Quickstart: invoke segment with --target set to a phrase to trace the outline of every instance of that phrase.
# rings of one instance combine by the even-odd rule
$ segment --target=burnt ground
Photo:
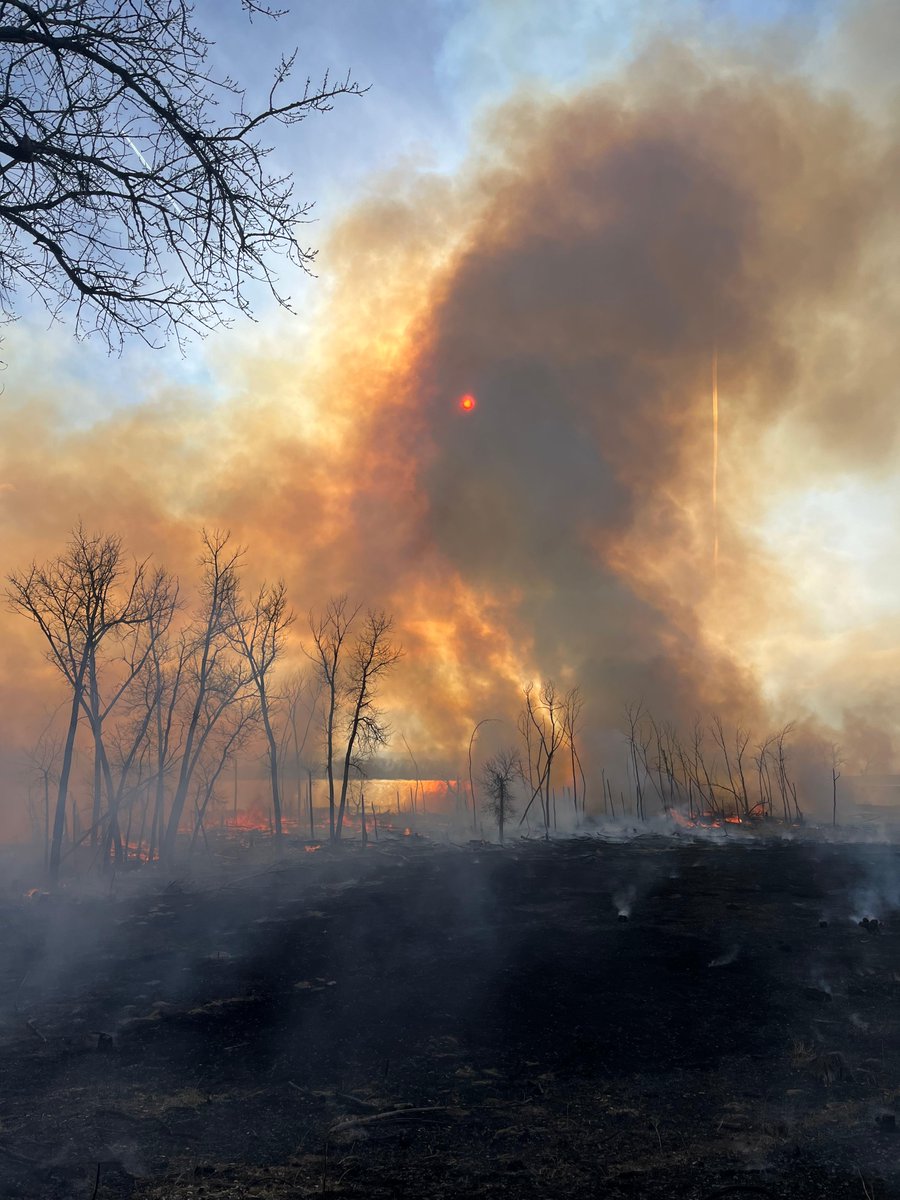
[[[9,889],[0,909],[0,1197],[51,1200],[285,1198],[318,1195],[352,1198],[492,1197],[705,1200],[751,1197],[887,1199],[900,1196],[900,1038],[900,917],[885,906],[896,900],[899,848],[736,837],[723,843],[644,837],[619,845],[588,838],[507,846],[437,847],[413,838],[308,854],[296,846],[276,862],[238,861],[213,876],[152,875],[27,899]],[[883,918],[877,933],[858,926],[868,914]]]

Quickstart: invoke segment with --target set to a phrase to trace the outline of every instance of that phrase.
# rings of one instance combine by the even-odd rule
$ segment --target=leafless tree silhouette
[[[282,811],[278,769],[279,761],[278,746],[273,725],[273,694],[270,676],[272,668],[284,649],[286,631],[295,618],[288,607],[284,581],[274,584],[264,584],[250,603],[236,601],[232,614],[231,635],[234,646],[245,659],[255,690],[268,748],[275,834],[277,840],[282,837]]]
[[[264,108],[248,111],[245,92],[233,79],[215,77],[208,61],[211,43],[195,25],[188,0],[0,0],[0,43],[4,68],[0,77],[0,311],[11,320],[20,291],[40,298],[54,317],[73,307],[77,335],[98,334],[114,350],[131,334],[155,345],[173,336],[179,343],[220,323],[228,312],[251,313],[250,284],[259,283],[287,308],[271,262],[280,256],[309,272],[315,253],[298,240],[298,229],[312,206],[295,200],[293,178],[267,171],[268,148],[259,137],[271,124],[295,125],[312,113],[328,112],[337,97],[363,93],[349,76],[286,92],[297,52],[281,57]],[[252,0],[241,0],[245,11],[277,18],[280,14]]]
[[[239,562],[243,554],[242,548],[232,547],[228,532],[203,531],[201,599],[203,605],[198,616],[182,634],[179,650],[179,693],[172,702],[184,704],[185,718],[181,739],[178,778],[160,850],[161,856],[170,860],[174,857],[179,829],[194,773],[201,761],[207,741],[219,721],[253,686],[247,663],[232,652]]]
[[[87,680],[101,642],[114,630],[136,625],[146,618],[143,602],[144,565],[136,563],[129,577],[124,565],[120,538],[101,534],[89,535],[80,523],[73,532],[65,551],[45,565],[32,564],[28,571],[9,575],[7,597],[13,609],[34,620],[48,643],[48,659],[56,666],[71,688],[70,716],[63,747],[49,857],[50,875],[55,881],[59,873],[68,788],[80,710],[86,706]]]
[[[330,599],[322,616],[309,615],[309,623],[314,648],[308,653],[319,669],[325,698],[323,718],[330,819],[330,838],[340,840],[346,808],[351,768],[359,768],[361,760],[388,742],[390,729],[375,702],[380,682],[401,657],[402,651],[391,639],[393,620],[387,613],[370,609],[360,621],[361,606],[350,607],[346,594]],[[340,792],[338,796],[335,778],[335,762],[340,740]]]
[[[391,730],[375,703],[379,684],[402,656],[402,649],[391,641],[393,618],[383,611],[368,610],[349,655],[345,691],[346,715],[346,740],[343,760],[340,801],[337,815],[336,838],[341,837],[351,766],[358,766],[358,760],[387,744]]]
[[[513,748],[503,748],[485,762],[482,768],[481,778],[487,797],[484,803],[484,809],[497,821],[499,842],[504,843],[504,828],[509,816],[513,815],[515,811],[513,804],[513,786],[516,780],[524,777],[523,766],[518,752]]]
[[[330,598],[323,613],[317,616],[311,612],[308,619],[313,645],[310,657],[319,670],[324,697],[323,728],[325,740],[325,761],[329,802],[329,830],[331,841],[336,837],[336,803],[334,771],[335,736],[339,710],[340,690],[344,648],[350,627],[360,611],[359,606],[350,609],[347,595]]]

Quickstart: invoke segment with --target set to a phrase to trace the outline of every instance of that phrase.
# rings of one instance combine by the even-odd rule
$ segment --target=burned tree
[[[325,696],[323,719],[323,729],[325,741],[325,763],[329,803],[329,830],[331,841],[336,839],[336,804],[334,770],[335,738],[341,692],[344,647],[350,628],[360,611],[359,606],[351,610],[346,594],[328,600],[324,613],[319,616],[309,614],[309,626],[313,641],[313,649],[309,654],[319,669],[322,688]]]
[[[42,798],[42,805],[39,818],[35,821],[35,826],[39,829],[43,848],[44,868],[49,868],[50,840],[50,794],[51,784],[58,782],[58,762],[60,750],[60,738],[51,732],[53,721],[52,717],[32,747],[26,753],[31,771],[38,776],[41,782]]]
[[[482,768],[481,779],[487,795],[483,808],[497,821],[499,842],[504,843],[504,828],[508,818],[514,814],[515,810],[512,796],[513,786],[516,780],[523,778],[523,767],[518,753],[515,749],[507,747],[499,751],[485,762]]]
[[[179,676],[181,697],[173,697],[173,705],[183,698],[186,715],[181,739],[178,778],[160,849],[162,858],[173,859],[179,830],[194,772],[199,764],[207,740],[218,722],[232,704],[242,697],[252,685],[247,665],[232,652],[236,595],[238,583],[237,569],[243,550],[231,546],[229,533],[203,531],[201,613],[181,636]]]
[[[586,798],[586,780],[577,747],[578,725],[583,705],[583,699],[579,688],[575,687],[568,694],[564,708],[563,719],[563,737],[569,748],[570,765],[572,781],[572,797],[575,816],[577,821],[579,806],[578,778],[580,774],[582,784],[581,809],[583,815]]]
[[[349,76],[284,95],[297,54],[282,56],[264,107],[248,110],[244,92],[231,79],[214,77],[208,62],[210,43],[192,22],[193,12],[186,0],[0,0],[0,40],[4,61],[0,94],[0,308],[10,320],[18,290],[39,296],[54,316],[73,305],[78,335],[99,334],[112,348],[133,334],[148,342],[200,333],[220,322],[226,310],[250,313],[250,284],[261,283],[285,307],[270,260],[279,255],[308,271],[314,254],[298,240],[298,229],[311,205],[295,201],[292,179],[266,171],[267,148],[259,135],[273,124],[295,125],[312,113],[328,112],[337,96],[362,94]],[[247,12],[278,16],[253,0],[241,0]]]
[[[162,699],[162,689],[153,666],[153,657],[159,641],[167,635],[178,606],[178,580],[162,568],[157,568],[151,575],[142,577],[138,594],[140,619],[118,633],[115,660],[105,664],[110,687],[101,702],[101,674],[96,654],[89,670],[89,685],[86,709],[95,744],[95,783],[92,841],[96,841],[96,835],[101,824],[106,824],[103,839],[103,860],[108,861],[112,850],[119,861],[124,857],[119,814],[130,793],[132,772],[146,754],[149,729]],[[103,727],[117,706],[123,707],[127,715],[116,730],[114,762],[105,745]],[[105,817],[101,818],[98,790],[98,769],[106,784],[107,802]]]
[[[356,633],[361,606],[351,608],[346,595],[330,599],[321,617],[310,614],[309,623],[314,645],[308,656],[317,664],[324,695],[323,731],[325,743],[325,764],[328,787],[330,836],[332,841],[340,840],[346,807],[351,767],[359,766],[359,761],[387,742],[390,730],[375,702],[380,682],[401,657],[402,651],[391,640],[393,619],[382,611],[369,610]],[[336,791],[335,766],[339,740],[341,744],[340,793]]]
[[[525,820],[535,799],[540,798],[545,834],[548,839],[551,825],[552,799],[552,773],[557,754],[566,741],[568,730],[573,731],[580,706],[579,690],[575,687],[563,696],[552,679],[543,683],[537,696],[533,682],[524,687],[524,707],[517,724],[528,754],[527,772],[532,784],[532,794],[520,820],[520,824]]]
[[[344,688],[346,708],[346,740],[343,759],[341,789],[335,836],[340,839],[344,817],[351,765],[357,765],[358,758],[366,757],[387,743],[391,732],[375,702],[380,682],[402,656],[402,650],[391,639],[393,619],[383,611],[369,610],[351,649]]]
[[[304,757],[307,743],[319,707],[322,680],[319,674],[308,676],[298,671],[288,682],[283,691],[283,696],[287,709],[287,719],[282,731],[282,743],[280,749],[280,760],[283,764],[289,740],[292,745],[296,783],[296,816],[299,827],[303,805],[303,792],[305,787],[310,840],[315,839],[315,830],[312,789],[312,772]],[[305,709],[305,719],[300,711]]]
[[[153,767],[153,810],[150,829],[148,856],[150,860],[159,852],[165,833],[165,791],[167,772],[173,757],[172,748],[177,707],[188,661],[188,642],[182,637],[173,640],[168,630],[161,630],[158,636],[152,639],[148,669],[151,681],[150,702],[153,706],[153,723],[149,736]]]
[[[841,773],[838,768],[845,762],[840,753],[840,747],[833,743],[830,748],[830,765],[832,785],[832,824],[835,828],[837,824],[838,790],[837,785],[838,781],[841,777]]]
[[[639,731],[644,714],[642,702],[626,705],[625,714],[628,724],[629,764],[632,772],[635,791],[635,814],[644,820],[644,804],[642,780],[639,766],[643,750],[645,754],[644,743],[640,740]]]
[[[9,575],[7,595],[12,608],[35,622],[48,643],[48,658],[61,673],[71,690],[70,716],[64,742],[48,863],[52,880],[57,880],[59,874],[68,789],[80,711],[86,706],[87,680],[99,646],[113,631],[133,625],[146,618],[142,602],[143,564],[135,564],[132,571],[126,574],[120,538],[111,535],[89,534],[78,524],[64,553],[42,566],[34,563],[27,572]]]
[[[477,804],[473,774],[472,751],[474,742],[480,728],[486,724],[499,722],[499,718],[482,718],[474,727],[469,740],[467,754],[469,787],[472,806],[473,833],[477,831]],[[529,767],[531,761],[529,752]]]
[[[260,716],[260,703],[257,697],[244,696],[238,699],[222,716],[206,741],[194,772],[192,827],[190,853],[194,851],[200,836],[206,841],[205,821],[208,808],[216,800],[216,786],[227,764],[235,761],[237,753],[254,731]]]
[[[273,699],[270,680],[271,670],[283,651],[286,631],[295,618],[288,608],[284,581],[271,585],[263,584],[250,604],[235,603],[232,609],[231,634],[232,643],[246,661],[256,693],[260,716],[267,741],[275,836],[279,840],[282,835],[282,813],[278,768],[279,763],[278,746],[273,728],[272,709]]]

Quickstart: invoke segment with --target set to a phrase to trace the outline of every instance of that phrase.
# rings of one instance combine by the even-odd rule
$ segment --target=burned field
[[[274,863],[235,861],[222,876],[120,881],[102,895],[6,896],[2,905],[2,1041],[0,1045],[0,1195],[4,1199],[261,1197],[685,1197],[885,1198],[900,1196],[900,1139],[895,1128],[900,1089],[900,958],[892,902],[900,855],[891,845],[839,845],[737,837],[720,842],[642,837],[622,844],[587,838],[509,846],[436,847],[416,838],[307,854],[298,846]]]

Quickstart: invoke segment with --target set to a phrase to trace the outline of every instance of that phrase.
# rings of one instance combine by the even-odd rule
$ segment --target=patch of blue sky
[[[440,49],[438,70],[450,97],[465,111],[507,94],[515,85],[534,80],[545,86],[564,88],[619,70],[648,39],[660,36],[703,38],[715,41],[740,41],[742,36],[755,41],[766,32],[801,25],[811,37],[831,27],[842,6],[841,0],[631,0],[494,0],[432,0],[457,14]]]
[[[419,170],[452,171],[465,156],[473,119],[525,81],[562,90],[621,68],[648,34],[689,32],[709,37],[759,36],[760,31],[794,19],[809,21],[811,28],[833,19],[839,0],[523,0],[295,0],[282,20],[248,19],[236,1],[197,0],[194,19],[212,43],[209,66],[214,77],[231,76],[248,89],[248,107],[264,103],[280,54],[299,48],[295,75],[284,94],[302,87],[308,75],[314,88],[328,70],[335,81],[348,74],[369,90],[364,98],[338,97],[331,113],[310,115],[298,128],[271,127],[265,134],[273,173],[294,176],[298,200],[315,202],[301,239],[312,247],[322,243],[327,226],[371,187],[370,180],[402,162]],[[145,402],[162,380],[204,391],[212,408],[228,391],[214,365],[228,333],[193,343],[184,358],[173,345],[155,352],[131,338],[120,357],[109,358],[101,341],[74,342],[70,324],[56,328],[58,369],[97,397],[97,409]],[[322,288],[319,283],[284,265],[281,284],[300,310],[309,311]],[[262,323],[274,310],[274,301],[262,287],[251,289],[252,302]],[[27,304],[22,319],[41,331],[47,323],[43,312]],[[252,325],[239,333],[243,343],[253,340]],[[228,117],[228,96],[222,96],[222,116]],[[303,321],[298,322],[298,341],[305,335]],[[16,370],[11,361],[8,388]]]

